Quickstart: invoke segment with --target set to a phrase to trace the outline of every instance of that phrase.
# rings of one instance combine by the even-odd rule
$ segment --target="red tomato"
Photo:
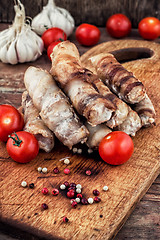
[[[119,165],[125,163],[131,156],[133,152],[134,148],[133,142],[130,136],[127,134],[123,132],[119,131],[114,131],[116,132],[112,132],[105,136],[101,141],[99,145],[99,153],[102,159],[109,164],[114,165]]]
[[[47,49],[49,45],[53,42],[57,41],[61,39],[63,40],[67,40],[67,36],[65,32],[62,29],[58,28],[51,28],[47,29],[44,33],[43,32],[42,39],[44,43],[44,47]]]
[[[57,44],[63,42],[61,41],[56,41],[54,42],[53,42],[48,46],[47,51],[48,58],[51,60],[51,57],[50,56],[53,51],[53,49]]]
[[[160,22],[157,18],[153,17],[148,17],[143,19],[142,19],[139,24],[138,27],[139,32],[142,38],[149,40],[153,40],[159,37],[160,35]]]
[[[39,151],[39,145],[37,140],[34,135],[28,132],[22,131],[18,131],[20,132],[13,133],[9,138],[7,142],[7,151],[11,158],[15,161],[21,163],[25,163],[29,162],[34,159],[37,155]]]
[[[7,141],[8,137],[8,135],[16,131],[18,131],[22,130],[24,125],[24,121],[22,116],[16,108],[10,105],[0,105],[0,141]]]
[[[100,38],[100,31],[96,26],[89,24],[84,23],[77,27],[76,31],[75,35],[76,33],[76,38],[79,43],[86,46],[91,46],[97,44]]]
[[[131,23],[130,21],[125,15],[121,14],[115,14],[110,17],[109,18],[106,23],[106,28],[108,32],[112,37],[119,38],[127,36],[130,33],[131,29]]]

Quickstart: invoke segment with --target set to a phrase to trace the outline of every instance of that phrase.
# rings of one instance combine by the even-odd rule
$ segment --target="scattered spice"
[[[78,198],[82,199],[82,194],[77,194],[77,198]]]
[[[63,216],[63,222],[67,223],[68,221],[69,223],[69,219],[65,216],[64,218]]]
[[[67,166],[70,162],[71,161],[67,158],[65,159],[64,160],[64,164],[67,164]]]
[[[86,170],[86,175],[90,176],[92,174],[90,170]]]
[[[60,187],[61,190],[67,189],[66,188],[65,184],[61,184]]]
[[[76,208],[77,206],[77,202],[74,200],[71,205],[72,205],[73,208]]]
[[[101,197],[100,199],[97,195],[94,199],[95,202],[97,203],[101,201]]]
[[[68,181],[67,181],[65,181],[64,184],[66,187],[67,189],[70,185]]]
[[[47,188],[43,188],[42,191],[43,194],[46,195],[48,194],[49,190]]]
[[[53,170],[53,171],[55,174],[59,173],[59,171],[58,167],[55,167]]]
[[[76,184],[74,183],[70,183],[70,185],[68,186],[75,188],[76,188]]]
[[[77,149],[77,153],[79,154],[82,154],[82,149]]]
[[[42,172],[44,173],[48,173],[46,172],[48,171],[46,167],[44,167],[43,169],[42,167]]]
[[[70,169],[66,168],[65,167],[64,172],[67,176],[70,172]]]
[[[103,189],[105,191],[109,190],[108,189],[108,186],[104,186]]]
[[[89,204],[93,204],[94,201],[93,198],[88,198],[88,202]]]
[[[52,194],[55,196],[57,196],[59,194],[59,190],[55,188],[52,190]]]
[[[93,193],[95,196],[99,196],[100,194],[100,193],[96,188],[94,191],[93,189]]]
[[[78,203],[80,203],[81,199],[79,198],[75,198],[75,201]]]
[[[73,153],[76,153],[78,149],[76,148],[74,148],[72,149]]]
[[[82,197],[81,202],[83,205],[87,205],[88,204],[88,200],[87,199]]]
[[[37,170],[38,172],[42,172],[42,167],[38,167]]]
[[[22,181],[21,184],[21,186],[25,188],[26,186],[27,188],[27,182],[26,181]]]
[[[34,183],[30,183],[32,184],[29,184],[29,188],[33,189],[34,187]]]
[[[82,188],[81,184],[77,184],[76,187],[77,188],[81,189]]]
[[[67,197],[69,198],[73,198],[75,194],[74,190],[69,190],[67,193]]]
[[[88,149],[88,154],[94,153],[93,152],[93,150],[92,149]]]
[[[41,206],[43,210],[44,208],[44,210],[48,209],[48,205],[45,203],[44,202]]]
[[[76,191],[77,193],[81,193],[81,188],[77,188]]]

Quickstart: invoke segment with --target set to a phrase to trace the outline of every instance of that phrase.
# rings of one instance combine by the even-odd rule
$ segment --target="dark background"
[[[160,0],[55,0],[56,5],[64,8],[68,10],[74,18],[76,25],[78,25],[84,22],[91,23],[89,24],[94,24],[100,27],[104,27],[107,19],[113,14],[118,13],[122,13],[129,17],[132,23],[132,28],[137,28],[139,21],[143,18],[149,16],[160,18]],[[0,22],[7,23],[11,23],[13,20],[15,15],[13,6],[14,4],[14,0],[0,0]],[[43,6],[47,4],[48,0],[21,0],[25,7],[26,15],[32,18],[36,15],[41,11]]]

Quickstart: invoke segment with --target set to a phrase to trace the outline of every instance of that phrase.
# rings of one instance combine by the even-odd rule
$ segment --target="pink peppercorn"
[[[95,202],[97,203],[101,201],[101,198],[100,198],[96,196],[94,199]]]
[[[64,172],[67,176],[70,172],[70,169],[66,168],[65,167]]]
[[[57,196],[59,194],[59,190],[55,188],[52,190],[52,194],[55,196]]]
[[[67,181],[65,181],[64,184],[67,188],[70,186],[69,182]]]
[[[77,206],[77,202],[75,201],[73,201],[72,204],[71,204],[73,208],[76,208]]]
[[[73,190],[75,193],[75,188],[74,187],[70,187],[69,186],[68,191]]]
[[[76,193],[72,190],[71,190],[67,192],[67,197],[69,198],[73,198],[75,194]]]
[[[93,189],[93,193],[95,196],[99,196],[100,192],[96,189],[94,191]]]
[[[88,204],[88,200],[86,198],[82,198],[81,201],[81,202],[83,205],[87,205]]]
[[[49,190],[47,188],[43,188],[42,191],[42,192],[44,195],[48,194]]]
[[[76,184],[74,183],[70,183],[70,187],[76,188]]]
[[[55,174],[59,173],[59,171],[58,167],[55,167],[53,170],[53,171]]]
[[[48,209],[48,205],[45,203],[44,202],[41,206],[43,210],[44,208],[44,210]]]
[[[69,220],[66,216],[64,217],[63,218],[63,222],[65,222],[65,223],[69,221]]]
[[[82,198],[82,194],[78,193],[80,194],[77,194],[77,198],[83,199]]]
[[[86,170],[86,175],[90,176],[91,175],[91,171],[90,170]]]

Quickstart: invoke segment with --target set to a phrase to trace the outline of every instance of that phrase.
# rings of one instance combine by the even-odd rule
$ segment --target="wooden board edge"
[[[138,195],[137,196],[136,200],[134,202],[130,207],[130,209],[128,209],[128,213],[122,218],[117,227],[116,230],[114,230],[112,234],[108,240],[110,240],[114,239],[120,230],[124,225],[127,220],[133,211],[136,207],[138,202],[140,202],[140,201],[147,192],[157,177],[159,176],[160,172],[160,161],[157,165],[157,168],[153,176],[152,174],[151,176],[148,180],[148,185],[146,185],[142,192]]]

